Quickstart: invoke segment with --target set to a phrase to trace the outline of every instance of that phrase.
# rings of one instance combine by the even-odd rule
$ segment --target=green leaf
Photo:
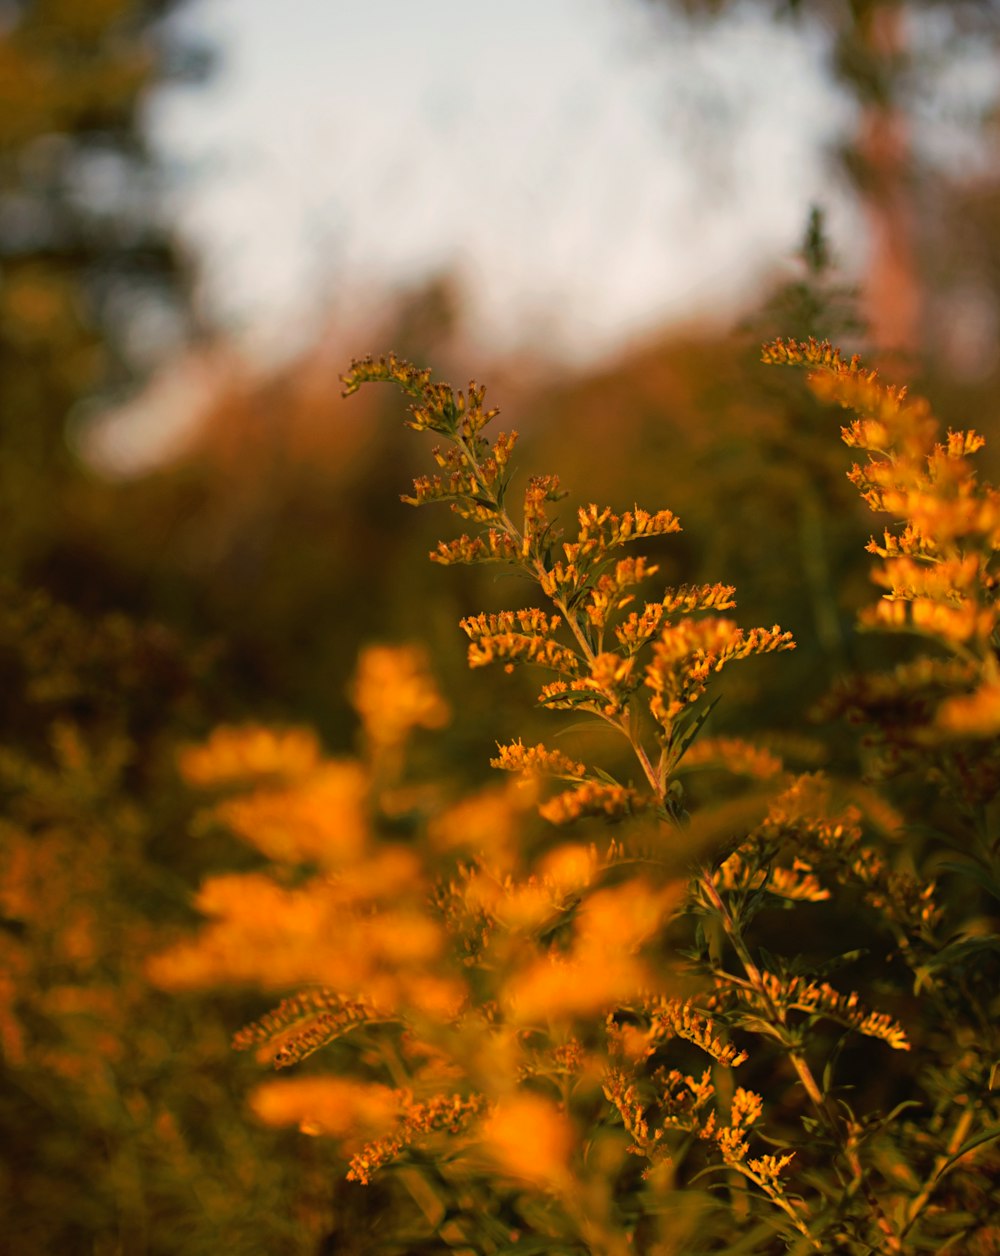
[[[966,877],[976,882],[990,894],[996,901],[1000,902],[1000,884],[994,876],[986,869],[976,862],[959,858],[943,859],[935,865],[935,869]]]
[[[584,708],[589,704],[592,709],[595,701],[592,694],[571,690],[551,695],[547,697],[539,697],[538,706],[557,708]]]
[[[986,952],[1000,953],[1000,937],[993,935],[960,938],[947,945],[917,971],[921,973],[931,972],[966,962]]]
[[[696,713],[690,724],[682,728],[680,735],[671,745],[669,767],[672,771],[680,761],[688,748],[722,697],[718,695]]]
[[[793,957],[790,966],[791,975],[807,975],[815,978],[824,977],[854,963],[870,954],[868,948],[859,948],[840,955],[819,963],[808,961],[803,958]]]
[[[597,779],[607,785],[614,787],[621,787],[621,783],[616,778],[606,771],[598,767],[594,767],[589,770],[589,775]]]
[[[958,1149],[938,1170],[934,1176],[935,1184],[947,1173],[969,1152],[982,1145],[1000,1139],[1000,1125],[994,1125],[983,1130],[967,1139]]]
[[[782,958],[774,954],[767,948],[762,945],[758,946],[758,954],[763,966],[768,972],[778,976],[785,976],[787,971],[786,966]]]
[[[702,860],[716,868],[746,840],[747,835],[763,821],[774,794],[773,788],[765,788],[701,809],[695,814],[684,842],[684,854],[689,861]]]

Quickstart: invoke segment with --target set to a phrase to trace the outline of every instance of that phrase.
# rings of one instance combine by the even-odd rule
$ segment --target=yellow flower
[[[413,646],[371,646],[362,651],[351,690],[351,700],[360,717],[367,738],[374,747],[396,747],[403,743],[414,728],[438,729],[447,724],[452,712],[440,694],[430,673],[425,651]]]
[[[295,1125],[306,1134],[340,1137],[359,1134],[367,1137],[390,1128],[400,1108],[400,1095],[387,1086],[330,1076],[306,1076],[265,1082],[251,1093],[250,1106],[262,1123],[273,1126]]]
[[[589,885],[598,866],[597,848],[580,844],[563,844],[548,852],[539,865],[538,870],[540,876],[563,895]]]
[[[483,1124],[482,1133],[486,1149],[502,1171],[511,1176],[544,1188],[564,1189],[569,1183],[568,1162],[573,1143],[573,1129],[568,1117],[551,1102],[535,1094],[515,1094],[501,1101]]]
[[[547,951],[511,977],[506,986],[505,997],[513,1016],[522,1023],[566,1017],[590,1016],[632,999],[653,984],[650,970],[639,954],[641,947],[661,929],[684,887],[671,885],[658,891],[634,881],[626,885],[597,892],[585,899],[578,912],[576,937],[567,956]]]
[[[364,807],[368,784],[362,768],[354,762],[327,762],[308,777],[285,789],[261,790],[247,796],[228,800],[215,809],[215,816],[242,838],[273,860],[284,863],[313,862],[332,868],[356,860],[361,856],[367,841],[367,825]]]
[[[434,847],[440,851],[465,850],[505,868],[511,868],[516,861],[526,812],[533,807],[538,790],[531,782],[526,789],[520,779],[501,788],[489,787],[461,800],[449,809],[433,819],[429,827],[429,836]]]
[[[972,694],[952,697],[942,702],[938,708],[935,721],[936,726],[944,732],[960,736],[978,738],[990,738],[1000,733],[1000,682],[985,682]]]
[[[298,779],[312,772],[320,761],[319,745],[314,733],[307,729],[292,729],[281,731],[254,725],[240,727],[224,726],[217,728],[203,745],[186,747],[179,755],[180,771],[187,783],[200,788],[237,783],[258,778]]]

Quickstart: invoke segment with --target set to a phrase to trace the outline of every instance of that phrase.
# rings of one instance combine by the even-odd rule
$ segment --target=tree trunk
[[[897,61],[906,45],[903,7],[891,2],[874,4],[859,31],[872,65],[880,68],[885,91],[873,90],[863,102],[857,145],[859,164],[859,191],[870,238],[870,257],[864,284],[865,304],[873,341],[881,349],[909,355],[920,350],[923,315],[923,296],[917,264],[915,190],[908,120],[894,89],[892,63]]]

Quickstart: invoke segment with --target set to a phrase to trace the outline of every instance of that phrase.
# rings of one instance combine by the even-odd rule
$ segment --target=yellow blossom
[[[569,1183],[568,1163],[574,1140],[573,1128],[567,1116],[550,1101],[536,1094],[517,1093],[501,1101],[483,1123],[482,1136],[487,1151],[504,1174],[529,1182],[544,1189],[564,1190]]]
[[[334,1076],[304,1076],[266,1082],[256,1087],[250,1097],[250,1108],[263,1123],[273,1126],[296,1126],[305,1133],[343,1138],[348,1135],[370,1137],[390,1127],[400,1107],[399,1093],[383,1085]]]
[[[721,767],[732,773],[764,780],[780,775],[784,767],[780,758],[768,750],[740,739],[727,737],[711,738],[701,737],[686,751],[682,769],[689,770],[695,767]]]
[[[575,788],[556,795],[538,807],[540,815],[554,824],[567,824],[586,816],[599,816],[609,820],[615,820],[642,810],[650,805],[651,800],[628,787],[589,781]]]
[[[544,954],[506,981],[503,1001],[517,1022],[527,1024],[603,1014],[613,1007],[627,1001],[650,984],[651,974],[647,966],[636,956],[624,953],[597,952],[562,958],[552,953]]]
[[[973,693],[954,696],[945,700],[939,705],[935,719],[935,726],[945,733],[962,737],[981,738],[995,737],[1000,731],[1000,682],[986,681]]]
[[[429,826],[430,841],[438,851],[464,850],[505,867],[513,866],[526,815],[534,806],[537,790],[530,782],[523,788],[519,780],[500,787],[488,787],[466,797],[433,818]]]
[[[672,884],[657,890],[636,879],[623,885],[600,890],[588,896],[581,905],[578,914],[577,953],[589,955],[635,951],[663,927],[684,891],[682,884]]]
[[[260,778],[275,778],[292,781],[307,775],[316,769],[320,760],[319,745],[314,733],[306,729],[276,730],[255,725],[238,727],[224,726],[217,728],[203,745],[186,747],[179,755],[179,765],[182,776],[191,785],[202,788],[235,783]]]
[[[400,746],[414,728],[438,729],[444,726],[450,718],[450,709],[440,694],[430,674],[425,651],[413,646],[371,646],[362,651],[351,688],[351,700],[361,719],[366,736],[372,745],[389,747]]]
[[[539,875],[563,894],[582,888],[590,883],[598,866],[597,850],[592,846],[584,846],[580,844],[564,844],[553,849],[543,858],[538,869]]]
[[[489,760],[492,767],[506,771],[518,772],[527,776],[539,774],[573,778],[582,778],[587,770],[583,763],[572,759],[560,751],[550,750],[541,744],[528,748],[519,740],[508,745],[498,744],[499,758]]]
[[[566,956],[549,950],[508,979],[505,995],[512,1014],[523,1024],[542,1019],[591,1015],[628,1001],[650,986],[651,973],[639,954],[641,947],[663,928],[684,888],[674,884],[658,890],[634,881],[626,885],[601,890],[585,898],[579,907],[572,947]]]
[[[215,809],[215,816],[241,837],[278,862],[308,861],[331,867],[358,859],[367,843],[367,822],[364,809],[368,786],[366,776],[358,763],[328,762],[291,788],[276,790],[261,790],[246,796],[228,800]]]

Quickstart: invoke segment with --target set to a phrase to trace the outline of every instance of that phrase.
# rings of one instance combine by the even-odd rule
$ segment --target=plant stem
[[[498,523],[523,556],[523,566],[540,586],[548,572],[542,559],[536,555],[525,556],[524,536],[500,501],[496,492],[484,476],[472,443],[457,433],[454,439],[466,458],[482,493],[493,505]],[[662,804],[665,794],[665,790],[644,746],[632,730],[628,712],[618,718],[600,713],[602,718],[628,740],[648,782],[658,801]],[[582,657],[589,663],[594,663],[595,653],[576,615],[563,598],[550,597],[551,601],[572,633]]]
[[[823,1094],[805,1057],[793,1048],[786,1046],[787,1055],[817,1115],[836,1140],[855,1180],[864,1194],[876,1223],[885,1237],[887,1252],[898,1252],[902,1250],[900,1241],[865,1176],[863,1166],[833,1107]],[[747,979],[775,1023],[784,1025],[784,1013],[775,1003],[733,919],[708,873],[701,876],[701,886],[715,909],[726,933],[746,973]]]
[[[921,1191],[911,1202],[907,1210],[906,1221],[901,1231],[901,1237],[907,1234],[930,1199],[941,1177],[961,1146],[967,1135],[973,1120],[973,1109],[968,1105],[957,1122],[945,1152],[936,1158],[934,1166]]]

